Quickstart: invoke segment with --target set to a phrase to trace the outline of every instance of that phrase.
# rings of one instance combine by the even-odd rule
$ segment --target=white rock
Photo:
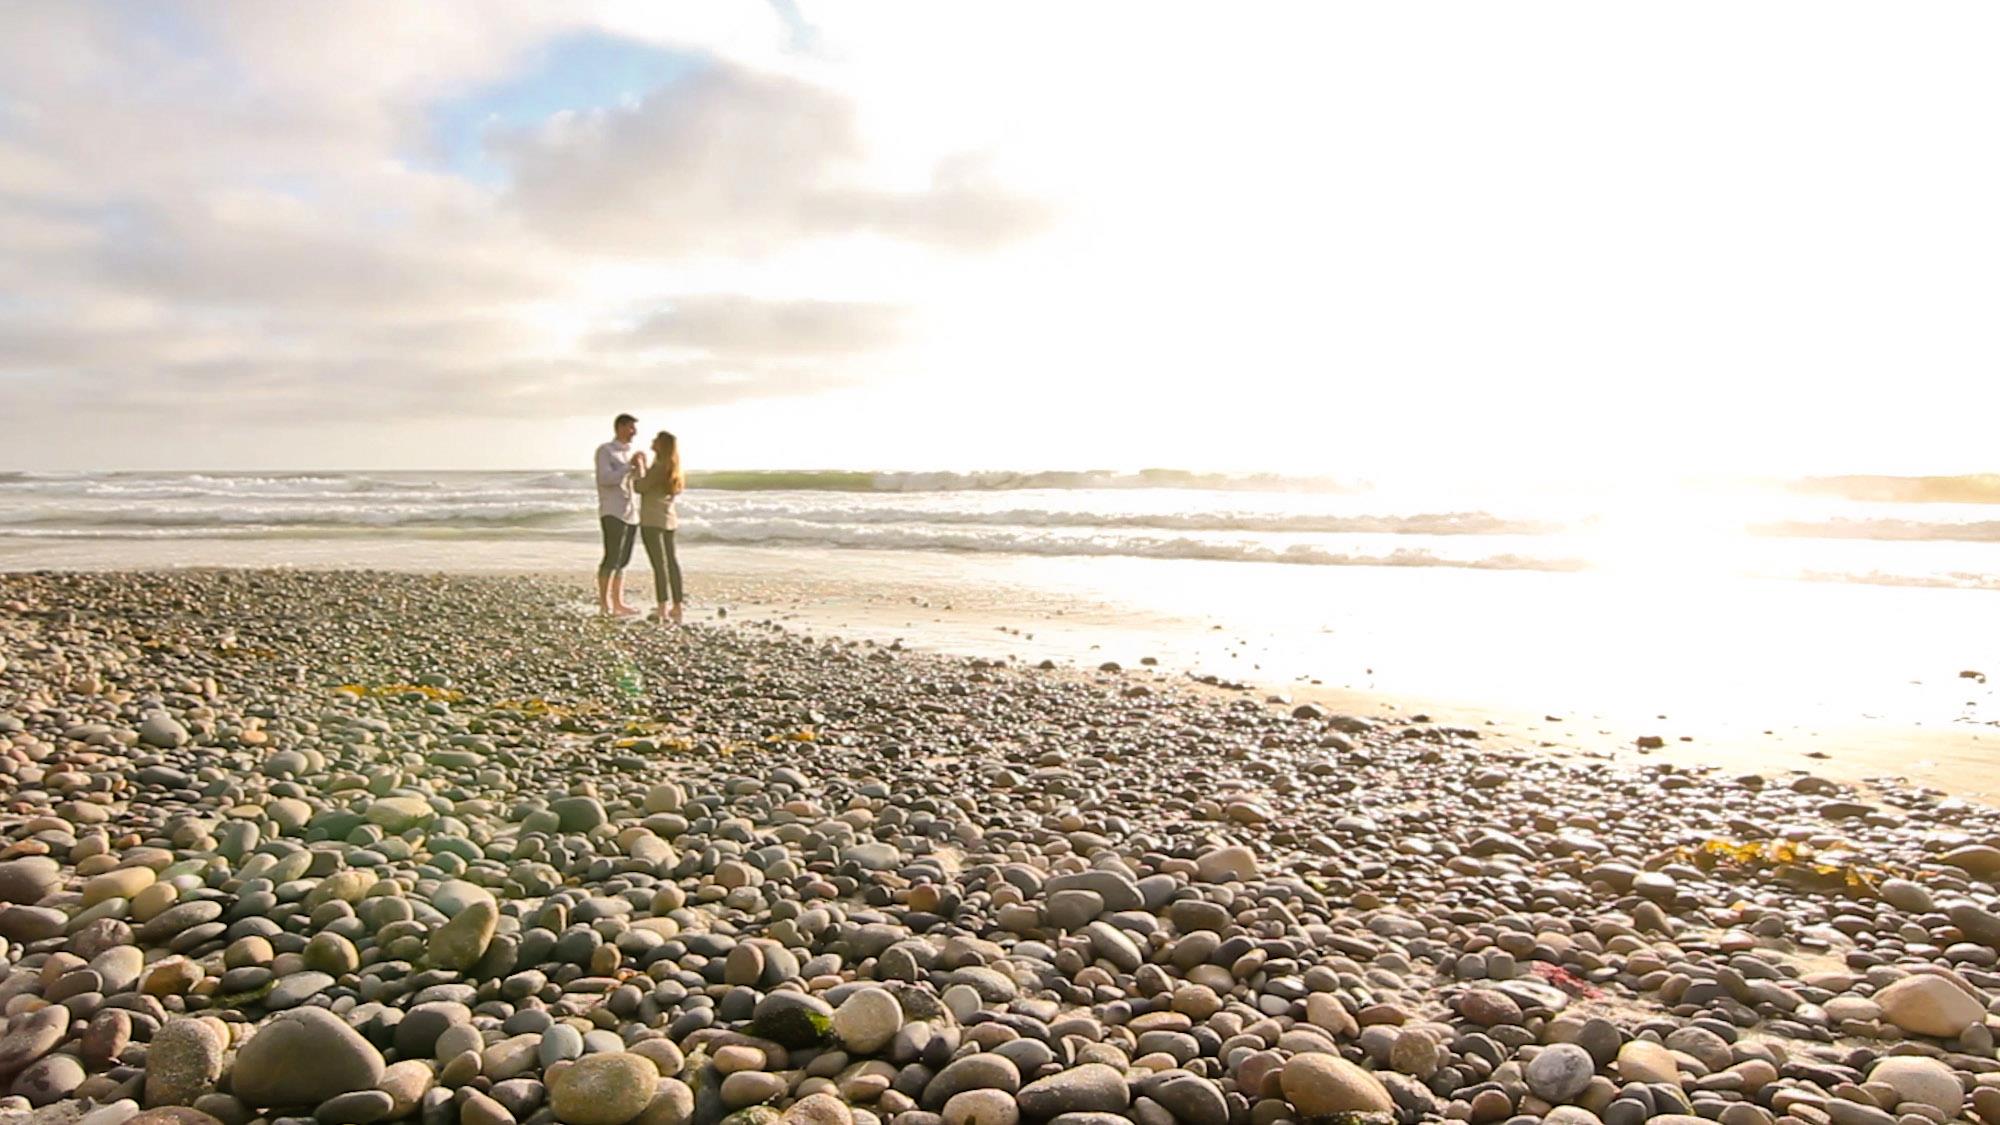
[[[902,1026],[902,1009],[894,995],[881,988],[864,988],[853,993],[836,1009],[832,1018],[832,1029],[849,1051],[856,1054],[872,1054],[888,1044]]]

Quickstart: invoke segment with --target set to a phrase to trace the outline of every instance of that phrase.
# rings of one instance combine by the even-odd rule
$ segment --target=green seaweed
[[[809,1048],[826,1043],[831,1038],[831,1019],[826,1015],[803,1008],[792,1007],[780,1009],[755,1018],[750,1025],[750,1034],[793,1050]]]

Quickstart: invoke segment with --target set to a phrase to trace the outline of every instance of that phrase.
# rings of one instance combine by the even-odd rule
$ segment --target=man
[[[635,416],[621,413],[614,421],[614,440],[598,446],[595,457],[595,476],[603,541],[603,557],[597,573],[598,602],[601,616],[637,614],[638,610],[626,604],[623,597],[623,570],[630,562],[638,524],[638,509],[633,484],[644,468],[643,455],[635,457],[631,443],[638,429]]]

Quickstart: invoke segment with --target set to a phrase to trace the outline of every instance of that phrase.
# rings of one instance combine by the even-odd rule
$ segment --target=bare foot
[[[682,623],[683,607],[681,603],[676,603],[672,606],[671,613],[671,619],[674,624],[678,624]]]
[[[642,612],[637,608],[629,605],[621,604],[614,607],[614,611],[617,616],[626,617],[637,615]]]

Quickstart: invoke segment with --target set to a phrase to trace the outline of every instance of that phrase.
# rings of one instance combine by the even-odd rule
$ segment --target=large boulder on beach
[[[341,1094],[375,1087],[386,1067],[380,1051],[338,1017],[325,1009],[307,1007],[284,1012],[261,1025],[239,1051],[230,1076],[232,1093],[251,1107],[314,1106]]]

